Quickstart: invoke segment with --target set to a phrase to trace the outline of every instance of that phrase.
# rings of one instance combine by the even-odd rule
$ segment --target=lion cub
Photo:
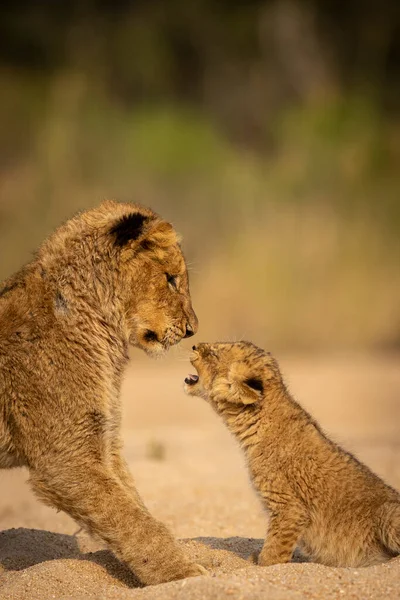
[[[186,556],[167,527],[151,515],[140,496],[122,453],[120,392],[124,373],[129,359],[129,345],[142,349],[149,355],[159,356],[183,338],[191,337],[197,331],[197,318],[192,307],[186,265],[174,228],[150,209],[128,203],[105,201],[99,206],[78,214],[55,231],[42,245],[32,261],[0,286],[0,469],[25,466],[29,469],[31,486],[39,498],[51,506],[66,512],[90,533],[103,540],[124,563],[129,566],[143,584],[155,584],[205,574],[205,569]]]
[[[248,342],[204,344],[193,347],[191,361],[199,375],[189,375],[185,380],[185,391],[190,395],[204,397],[222,418],[230,431],[234,434],[245,454],[252,482],[268,511],[270,520],[266,539],[257,563],[265,566],[289,561],[297,545],[306,557],[329,566],[368,566],[384,561],[400,553],[400,495],[355,458],[325,436],[315,421],[290,395],[283,381],[277,362],[270,354]]]

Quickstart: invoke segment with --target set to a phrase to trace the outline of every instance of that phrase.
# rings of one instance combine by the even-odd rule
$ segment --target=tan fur
[[[30,482],[35,492],[43,501],[60,510],[64,510],[89,531],[103,539],[121,560],[128,564],[143,583],[152,584],[204,573],[204,569],[186,559],[168,529],[150,515],[136,490],[134,482],[121,454],[119,394],[130,343],[154,355],[159,355],[183,337],[197,331],[197,320],[191,305],[186,266],[173,228],[149,209],[110,201],[78,215],[64,224],[42,245],[33,261],[5,282],[0,292],[0,468],[26,465],[30,471]]]
[[[277,363],[272,356],[248,342],[234,343],[199,344],[195,348],[191,359],[198,372],[199,380],[192,376],[186,379],[185,389],[188,394],[205,398],[220,416],[238,441],[245,454],[252,482],[269,514],[269,524],[265,542],[258,561],[261,566],[290,561],[296,545],[310,559],[331,566],[367,566],[384,561],[400,553],[400,495],[355,458],[325,436],[313,418],[292,398],[285,386]]]

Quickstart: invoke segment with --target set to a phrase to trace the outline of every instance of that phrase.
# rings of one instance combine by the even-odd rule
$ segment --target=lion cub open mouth
[[[200,376],[198,372],[196,374],[190,373],[185,377],[184,382],[185,384],[184,389],[188,395],[196,395],[195,392],[196,384],[200,384]],[[198,371],[200,355],[197,346],[192,346],[192,352],[190,356],[190,361],[192,365]],[[197,365],[195,364],[197,361]]]

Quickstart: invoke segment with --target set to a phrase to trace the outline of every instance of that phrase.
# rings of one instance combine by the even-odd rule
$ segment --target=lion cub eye
[[[174,276],[167,273],[165,274],[166,276],[167,282],[175,291],[177,288],[177,278]]]

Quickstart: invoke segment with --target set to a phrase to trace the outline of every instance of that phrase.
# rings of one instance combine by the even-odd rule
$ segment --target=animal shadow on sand
[[[100,550],[93,552],[81,553],[76,535],[59,534],[43,530],[22,528],[0,531],[0,566],[7,571],[20,571],[44,562],[62,559],[84,560],[97,564],[106,570],[113,578],[117,579],[129,587],[143,587],[135,575],[108,550]]]
[[[113,555],[111,551],[104,549],[91,552],[82,552],[79,547],[77,536],[57,533],[37,529],[17,528],[0,532],[0,567],[7,571],[20,571],[41,563],[64,559],[71,559],[88,561],[100,566],[107,571],[109,575],[118,580],[126,586],[132,588],[142,587],[141,583],[129,569]],[[187,556],[193,560],[202,564],[212,572],[221,574],[254,565],[252,557],[259,554],[264,541],[260,539],[237,537],[222,538],[210,537],[198,537],[179,541]],[[294,562],[301,562],[301,557],[295,555]]]
[[[264,539],[248,538],[235,536],[226,538],[204,537],[183,540],[187,548],[193,547],[197,549],[197,554],[196,559],[207,567],[223,567],[225,562],[225,556],[231,567],[235,566],[238,568],[248,567],[250,562],[253,566],[263,546]],[[296,549],[291,562],[308,562],[306,558]]]

